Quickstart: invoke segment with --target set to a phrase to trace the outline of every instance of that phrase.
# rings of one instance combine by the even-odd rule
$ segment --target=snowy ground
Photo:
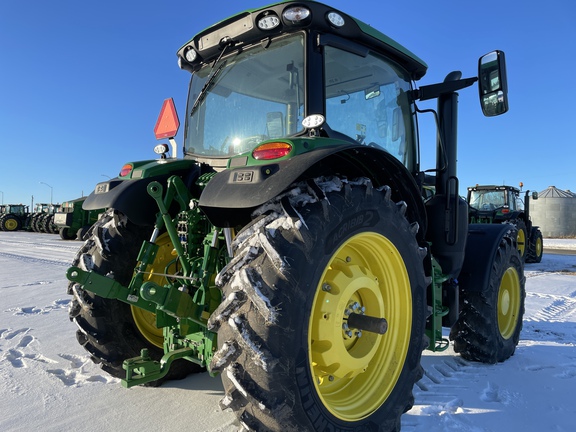
[[[137,387],[127,390],[93,364],[75,339],[75,327],[66,317],[69,298],[65,293],[66,281],[64,273],[80,243],[60,240],[56,235],[19,232],[15,233],[0,232],[0,431],[54,431],[71,430],[86,431],[139,430],[231,432],[236,430],[233,413],[219,410],[218,403],[223,394],[220,381],[205,374],[197,375],[156,388]],[[416,404],[402,419],[403,431],[561,431],[574,431],[576,408],[573,397],[576,386],[576,255],[545,254],[541,264],[526,264],[526,311],[521,341],[514,356],[507,363],[486,365],[464,361],[450,349],[442,353],[425,352],[423,358],[425,376],[414,388]],[[576,250],[576,240],[545,240],[545,248]]]

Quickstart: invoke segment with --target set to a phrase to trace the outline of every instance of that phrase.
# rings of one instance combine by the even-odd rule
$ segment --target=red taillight
[[[290,144],[283,142],[272,142],[270,143],[266,143],[259,146],[253,150],[252,155],[256,160],[268,160],[275,159],[283,157],[287,155],[291,152],[292,148]]]
[[[122,168],[119,174],[119,176],[127,176],[131,173],[133,169],[133,165],[131,164],[125,164]]]
[[[509,208],[503,208],[502,211],[503,214],[506,214],[510,212]]]

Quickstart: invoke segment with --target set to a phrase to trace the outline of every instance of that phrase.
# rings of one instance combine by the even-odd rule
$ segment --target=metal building
[[[534,224],[540,227],[543,237],[548,238],[576,238],[576,194],[568,190],[564,191],[553,186],[549,186],[546,190],[539,192],[539,199],[530,201],[531,218]]]

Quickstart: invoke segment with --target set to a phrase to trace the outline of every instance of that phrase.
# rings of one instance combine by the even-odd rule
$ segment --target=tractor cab
[[[214,168],[226,168],[229,158],[243,154],[245,159],[235,160],[234,164],[263,164],[295,156],[316,147],[343,145],[363,145],[382,149],[413,170],[417,163],[413,100],[410,96],[413,80],[422,77],[427,65],[402,47],[380,34],[380,42],[370,37],[374,30],[361,27],[354,19],[319,3],[309,1],[305,6],[284,2],[269,8],[247,32],[246,15],[234,16],[226,26],[215,26],[196,36],[178,51],[180,67],[192,72],[187,111],[184,151],[187,156],[209,162]],[[314,138],[333,138],[329,143]]]
[[[509,186],[478,186],[468,187],[468,193],[467,200],[469,204],[469,210],[470,218],[472,223],[488,223],[499,222],[510,219],[513,214],[522,211],[524,206],[520,198],[520,189]]]

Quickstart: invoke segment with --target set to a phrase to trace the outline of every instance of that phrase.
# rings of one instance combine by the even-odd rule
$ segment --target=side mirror
[[[479,59],[478,69],[480,101],[483,112],[485,116],[495,116],[503,114],[508,111],[507,82],[505,60],[504,52],[496,50],[485,55]]]
[[[537,191],[534,191],[532,194],[532,198],[533,200],[537,200],[539,196]]]

